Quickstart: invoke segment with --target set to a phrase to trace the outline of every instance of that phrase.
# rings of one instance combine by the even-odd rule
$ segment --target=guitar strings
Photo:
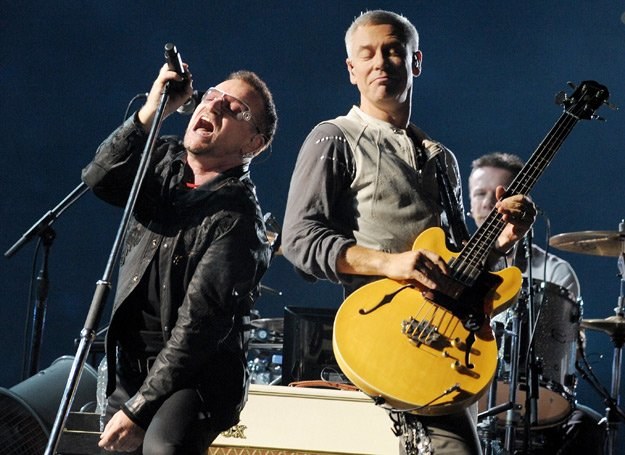
[[[453,277],[459,281],[470,286],[478,276],[497,238],[506,225],[494,208],[483,224],[476,232],[465,248],[453,263]],[[526,194],[533,186],[539,177],[550,163],[561,145],[579,119],[570,112],[566,111],[541,143],[538,148],[508,188],[508,194]]]

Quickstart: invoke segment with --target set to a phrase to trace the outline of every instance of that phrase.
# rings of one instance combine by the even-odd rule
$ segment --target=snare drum
[[[562,422],[572,411],[574,403],[576,382],[575,365],[582,304],[574,300],[570,292],[564,288],[551,283],[535,280],[532,286],[536,321],[534,337],[534,349],[539,375],[539,383],[536,428],[546,428]],[[512,334],[510,318],[513,311],[528,305],[529,299],[529,290],[526,281],[517,306],[506,314],[506,329],[503,334],[499,354],[499,366],[495,378],[496,382],[496,406],[508,402],[510,397],[510,350]],[[525,414],[525,405],[527,385],[527,366],[530,331],[527,322],[527,317],[522,317],[520,323],[518,377],[516,397],[516,403],[523,419]],[[480,412],[488,410],[489,393],[479,401]],[[506,414],[499,414],[499,419]]]

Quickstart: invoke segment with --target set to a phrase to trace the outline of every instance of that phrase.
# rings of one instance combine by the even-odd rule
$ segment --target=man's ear
[[[346,64],[350,79],[350,83],[351,81],[352,85],[356,85],[357,83],[356,78],[355,80],[354,69],[353,64],[352,64],[350,59],[348,57],[346,60]]]
[[[254,156],[256,156],[261,153],[262,150],[266,142],[265,138],[262,134],[258,133],[251,138],[250,143],[250,153]]]
[[[413,57],[412,68],[412,72],[414,77],[418,77],[421,73],[422,65],[422,60],[423,56],[421,51],[418,50],[414,52]]]

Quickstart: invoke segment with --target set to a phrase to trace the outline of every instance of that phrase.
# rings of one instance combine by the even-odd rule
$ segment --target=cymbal
[[[582,231],[580,232],[575,232],[559,234],[551,237],[549,241],[550,246],[566,251],[592,255],[616,257],[620,256],[625,246],[625,233],[616,231]]]
[[[617,335],[621,337],[625,334],[625,317],[616,315],[603,319],[585,319],[580,322],[580,326],[584,328],[606,332],[611,336]]]
[[[283,332],[284,324],[283,318],[266,318],[262,319],[256,319],[251,321],[251,325],[255,327],[267,330],[271,332]]]

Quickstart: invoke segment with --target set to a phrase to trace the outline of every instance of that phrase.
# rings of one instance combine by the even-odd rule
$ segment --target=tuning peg
[[[565,105],[565,104],[569,99],[569,97],[567,93],[563,91],[559,91],[555,96],[555,104],[560,105]]]
[[[603,102],[608,108],[614,111],[620,110],[618,106],[614,104],[607,101],[607,100]]]

